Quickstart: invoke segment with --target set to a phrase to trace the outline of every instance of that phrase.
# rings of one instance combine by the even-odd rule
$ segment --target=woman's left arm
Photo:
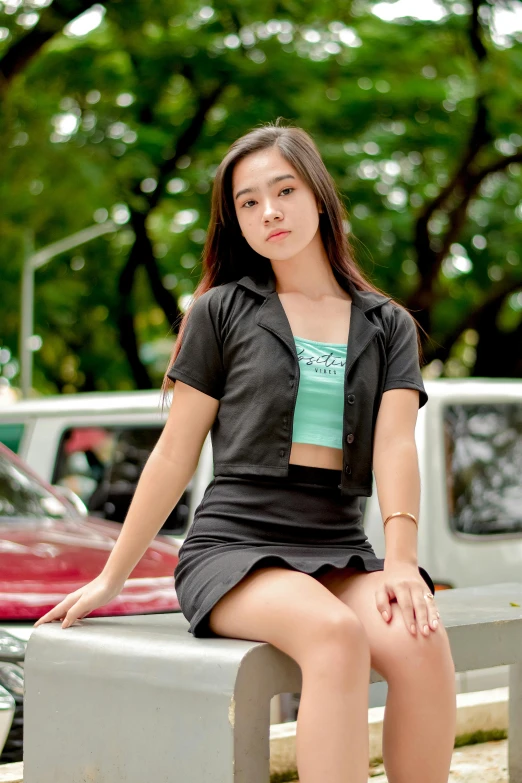
[[[419,391],[408,388],[393,388],[383,393],[379,409],[374,436],[373,465],[379,503],[383,520],[396,511],[409,512],[419,519],[420,499],[420,478],[417,451],[414,434],[419,405]],[[417,552],[417,526],[408,516],[400,516],[390,519],[385,528],[385,545],[384,586],[376,594],[377,607],[386,622],[391,619],[390,599],[395,598],[401,610],[408,630],[416,636],[417,626],[424,635],[429,635],[431,629],[436,630],[437,610],[433,600],[428,602],[424,596],[429,590],[418,569]]]

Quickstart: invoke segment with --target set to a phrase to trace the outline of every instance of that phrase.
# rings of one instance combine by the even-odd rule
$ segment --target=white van
[[[443,379],[425,382],[430,401],[419,411],[416,432],[422,486],[418,541],[418,562],[429,571],[438,589],[522,580],[522,380],[502,379]],[[161,412],[159,391],[62,395],[15,403],[0,410],[0,439],[27,461],[48,482],[68,487],[80,495],[90,512],[122,522],[142,468],[159,435],[168,411]],[[207,435],[195,475],[161,532],[183,540],[206,486],[213,476],[211,441]],[[457,674],[459,691],[471,691],[507,685],[507,667]],[[362,499],[365,530],[378,556],[384,557],[384,534],[376,490],[371,497]],[[386,688],[386,683],[375,683],[371,689]],[[371,706],[384,703],[380,695]]]
[[[167,409],[162,412],[159,391],[139,391],[59,395],[20,401],[0,409],[0,440],[26,461],[39,475],[51,484],[68,488],[78,495],[92,515],[123,522],[143,467],[160,434],[167,416]],[[161,534],[184,538],[195,509],[212,475],[212,454],[209,434],[203,447],[197,471],[161,530]]]

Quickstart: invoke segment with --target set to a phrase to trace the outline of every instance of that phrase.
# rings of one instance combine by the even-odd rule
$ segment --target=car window
[[[454,404],[444,407],[444,424],[446,455],[448,511],[451,525],[456,531],[480,536],[522,532],[522,404],[510,403],[483,403],[479,404]]]
[[[0,424],[0,441],[15,453],[18,453],[24,430],[24,423],[9,423],[5,422]]]
[[[80,496],[91,514],[123,523],[130,504],[139,478],[145,464],[161,433],[161,426],[123,427],[93,427],[69,427],[62,435],[57,457],[52,483],[67,486]],[[162,527],[161,532],[180,536],[187,528],[190,502],[191,483],[189,485]]]
[[[34,479],[14,464],[4,455],[0,453],[0,521],[5,522],[8,518],[33,517],[51,517],[57,519],[68,518],[72,516],[71,509],[62,502]]]

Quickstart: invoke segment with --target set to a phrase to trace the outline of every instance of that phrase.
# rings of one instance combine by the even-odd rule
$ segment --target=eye
[[[289,186],[281,190],[279,195],[280,195],[286,191],[291,191],[295,190],[294,188]],[[252,203],[256,203],[252,200],[248,200],[241,206],[245,207],[249,204]]]

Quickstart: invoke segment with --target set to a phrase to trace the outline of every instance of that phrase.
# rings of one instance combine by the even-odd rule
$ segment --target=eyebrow
[[[291,174],[284,174],[274,177],[267,181],[267,186],[270,187],[282,180],[287,179],[297,179]],[[244,188],[236,193],[235,200],[237,200],[240,196],[244,194],[253,192],[259,188]]]

